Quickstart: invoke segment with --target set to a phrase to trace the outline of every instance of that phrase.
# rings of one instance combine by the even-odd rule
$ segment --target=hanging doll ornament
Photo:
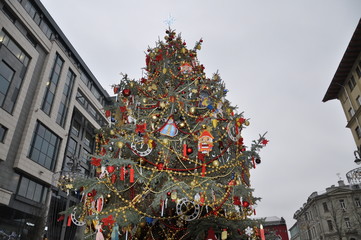
[[[178,133],[178,128],[174,121],[174,120],[173,116],[170,116],[167,120],[165,124],[160,128],[160,134],[167,136],[172,137],[176,136]]]
[[[199,137],[198,142],[198,151],[204,154],[207,154],[207,156],[212,149],[213,147],[213,140],[214,138],[209,131],[205,130],[204,130]]]
[[[104,240],[104,237],[102,233],[102,228],[101,224],[97,224],[96,226],[95,224],[95,228],[97,232],[96,235],[96,240]]]
[[[115,223],[115,225],[113,227],[111,235],[111,240],[119,240],[119,234],[120,236],[119,227],[117,223]]]

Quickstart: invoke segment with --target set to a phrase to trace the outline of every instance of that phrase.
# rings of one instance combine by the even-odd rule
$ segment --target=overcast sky
[[[202,0],[194,1],[186,0],[178,1],[138,0],[132,1],[110,0],[105,1],[93,0],[41,0],[59,26],[93,73],[108,92],[112,92],[110,85],[120,82],[120,72],[126,73],[132,78],[139,79],[142,75],[142,69],[145,65],[145,52],[148,46],[153,47],[158,39],[163,39],[167,26],[165,22],[170,16],[174,21],[171,27],[180,33],[190,48],[202,37],[204,41],[197,58],[205,67],[208,77],[218,70],[229,91],[228,98],[251,122],[250,126],[244,130],[244,138],[247,143],[267,131],[267,137],[270,141],[267,147],[261,152],[262,162],[251,174],[251,182],[257,196],[263,198],[256,210],[259,217],[276,216],[285,218],[289,229],[294,223],[293,215],[314,191],[323,192],[325,188],[338,183],[338,172],[345,181],[345,174],[355,167],[353,152],[356,148],[350,130],[345,127],[347,123],[340,103],[336,99],[323,104],[322,100],[361,16],[361,0],[298,0],[292,1],[286,0],[260,1],[232,0],[224,1]]]

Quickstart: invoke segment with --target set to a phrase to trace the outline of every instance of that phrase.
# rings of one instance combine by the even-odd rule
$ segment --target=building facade
[[[39,0],[1,0],[0,5],[0,235],[12,235],[19,239],[38,239],[46,231],[50,239],[74,239],[75,229],[68,226],[66,217],[57,214],[77,200],[77,194],[67,194],[56,188],[53,174],[62,171],[74,171],[84,174],[91,174],[93,170],[86,159],[94,150],[94,130],[108,123],[103,113],[104,106],[110,103],[110,97],[96,79]],[[50,220],[46,223],[42,222],[45,218]]]
[[[341,103],[343,109],[347,120],[347,126],[351,131],[357,147],[360,148],[361,144],[361,94],[361,19],[356,28],[348,46],[325,95],[323,99],[323,102],[335,99],[338,99]]]
[[[314,192],[308,197],[307,201],[300,209],[295,212],[294,217],[296,222],[292,227],[291,236],[291,240],[354,240],[361,239],[361,190],[359,185],[345,185],[341,179],[337,186],[333,185],[321,193]]]

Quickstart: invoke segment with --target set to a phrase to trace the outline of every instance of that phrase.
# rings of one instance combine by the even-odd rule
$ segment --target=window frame
[[[51,171],[53,171],[55,167],[57,161],[62,139],[48,128],[47,126],[38,121],[34,130],[32,140],[30,144],[28,158],[40,165]],[[48,164],[50,160],[50,165]]]

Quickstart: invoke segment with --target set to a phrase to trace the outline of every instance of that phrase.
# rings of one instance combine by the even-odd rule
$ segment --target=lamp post
[[[358,146],[357,150],[354,151],[355,160],[353,161],[358,165],[360,165],[361,163],[361,148],[359,147]]]
[[[70,169],[70,171],[64,171],[64,170],[60,172],[59,183],[60,181],[65,182],[72,182],[74,178],[74,177],[79,176],[81,170],[80,165],[80,161],[77,157],[73,156],[72,156],[66,164]],[[65,214],[63,222],[60,236],[60,240],[64,240],[65,238],[66,229],[68,222],[69,215]],[[69,196],[70,192],[67,192],[66,202],[66,206],[65,209],[68,209],[69,207],[71,196]]]

